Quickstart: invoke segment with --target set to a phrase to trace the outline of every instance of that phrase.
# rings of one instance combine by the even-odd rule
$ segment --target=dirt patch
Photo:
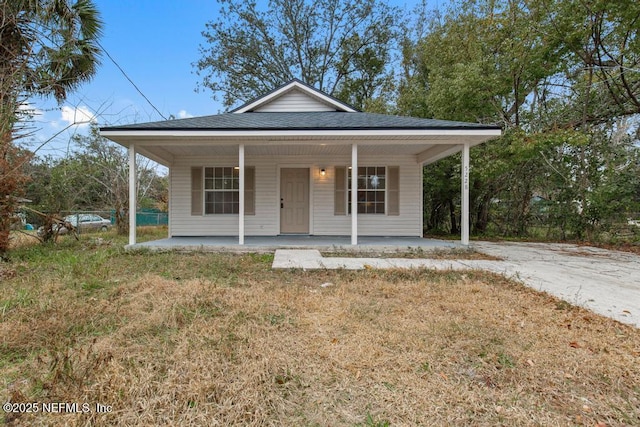
[[[626,252],[634,253],[635,254],[640,255],[640,242],[634,244],[630,243],[616,244],[592,244],[592,246],[604,249],[621,251]]]
[[[486,254],[475,249],[471,248],[455,248],[447,249],[437,248],[430,250],[419,249],[407,250],[383,251],[370,250],[346,251],[322,251],[321,255],[325,257],[356,258],[391,258],[414,259],[458,260],[484,260],[501,261],[502,258]]]
[[[556,252],[565,255],[579,257],[586,257],[607,258],[612,258],[611,254],[582,250],[575,250],[557,249],[553,249],[553,252]]]

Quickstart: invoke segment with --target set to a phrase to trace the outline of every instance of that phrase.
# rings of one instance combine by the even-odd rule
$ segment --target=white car
[[[70,224],[81,232],[92,231],[108,231],[112,226],[111,221],[95,214],[76,214],[74,215],[69,215],[64,218],[64,222]],[[58,225],[56,224],[53,226],[59,235],[67,234],[69,230],[63,225]],[[44,230],[41,226],[37,233],[40,235],[44,234]]]

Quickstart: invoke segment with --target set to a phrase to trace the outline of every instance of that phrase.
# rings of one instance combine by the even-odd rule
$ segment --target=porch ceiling
[[[312,155],[351,155],[351,145],[344,144],[342,145],[292,145],[245,145],[245,155],[250,156],[279,156]],[[237,156],[238,152],[238,144],[232,145],[210,145],[206,146],[198,145],[190,145],[166,146],[162,147],[165,153],[170,153],[173,157],[192,156]],[[432,144],[418,145],[369,145],[359,144],[359,153],[368,155],[372,154],[387,155],[392,154],[415,155],[432,146]],[[147,147],[150,151],[154,151],[152,147]]]
[[[164,135],[160,136],[116,137],[109,135],[109,138],[125,146],[135,145],[137,152],[166,166],[170,166],[176,158],[191,156],[209,157],[216,156],[232,156],[238,154],[238,144],[244,143],[246,156],[345,155],[351,153],[351,144],[358,143],[358,152],[363,155],[416,155],[416,163],[430,163],[459,151],[464,143],[476,146],[496,136],[483,134],[427,135],[377,135],[338,137],[334,135],[299,136],[261,136],[223,137],[181,137]]]

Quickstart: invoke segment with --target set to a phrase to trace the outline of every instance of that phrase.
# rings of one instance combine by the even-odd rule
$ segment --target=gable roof
[[[370,113],[350,112],[261,112],[244,114],[228,113],[224,114],[119,126],[103,127],[101,131],[129,130],[133,131],[196,130],[256,130],[401,130],[499,130],[501,126],[472,123],[387,115]]]
[[[309,98],[324,105],[333,111],[352,112],[357,112],[357,109],[335,98],[330,95],[311,86],[298,79],[294,79],[281,86],[265,94],[250,101],[235,109],[230,111],[230,113],[239,113],[254,112],[268,104],[273,102],[290,93],[296,91],[300,92]]]
[[[465,122],[430,119],[360,112],[353,107],[297,79],[293,80],[227,113],[215,115],[115,126],[101,127],[100,132],[125,131],[300,131],[332,131],[421,130],[436,131],[467,130],[471,131],[486,130],[500,130],[501,126]],[[295,92],[298,104],[288,102],[287,97]]]
[[[414,155],[417,163],[429,163],[459,151],[463,144],[474,146],[501,135],[501,127],[495,125],[389,115],[360,112],[348,105],[308,86],[298,80],[294,80],[262,97],[256,99],[229,113],[173,120],[104,127],[100,128],[101,135],[128,148],[134,146],[137,152],[168,167],[180,156],[214,156],[233,153],[231,146],[238,143],[247,144],[247,151],[253,155],[288,155],[292,153],[319,154],[345,154],[341,151],[360,141],[372,153]]]

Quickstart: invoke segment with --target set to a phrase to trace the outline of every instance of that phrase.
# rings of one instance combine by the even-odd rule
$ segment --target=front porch
[[[475,123],[364,113],[296,79],[228,113],[216,115],[101,128],[101,135],[129,149],[129,247],[137,247],[135,216],[137,197],[136,156],[140,154],[169,168],[169,236],[236,236],[231,238],[171,240],[153,245],[234,248],[245,245],[255,248],[315,246],[364,248],[368,246],[433,247],[421,240],[372,241],[363,237],[383,234],[390,236],[421,236],[423,232],[423,166],[461,151],[460,218],[461,244],[469,245],[469,192],[470,148],[501,135],[500,126]],[[316,237],[290,242],[288,237],[254,238],[250,236],[276,236],[289,233],[345,236],[326,240]]]
[[[247,236],[243,245],[239,244],[237,236],[199,237],[174,237],[134,244],[126,246],[126,250],[179,251],[241,252],[270,252],[279,249],[314,249],[322,251],[387,252],[412,251],[416,250],[427,251],[439,249],[467,247],[456,241],[452,241],[411,237],[396,237],[360,236],[357,245],[352,245],[351,236],[322,236],[300,235],[282,235],[278,236]]]

